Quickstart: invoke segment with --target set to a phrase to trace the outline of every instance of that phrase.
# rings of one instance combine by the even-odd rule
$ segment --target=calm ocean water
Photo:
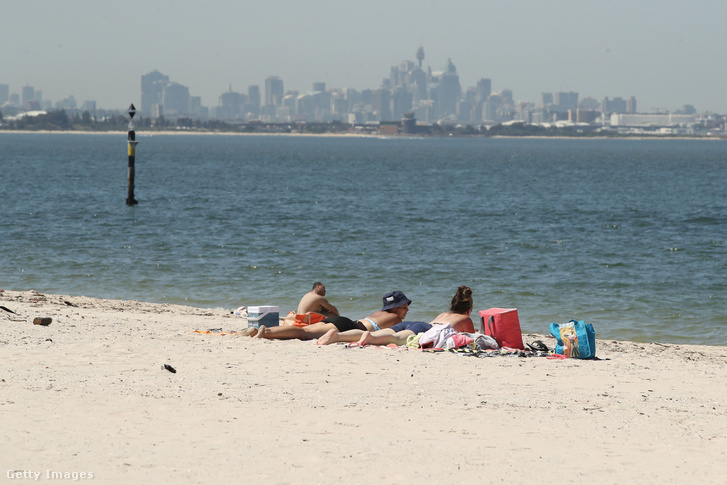
[[[0,134],[1,189],[0,288],[217,307],[273,304],[288,312],[317,279],[326,283],[329,298],[346,315],[359,318],[380,307],[382,294],[400,288],[414,301],[409,318],[427,321],[446,308],[457,285],[466,284],[473,288],[476,310],[494,307],[518,307],[523,332],[547,333],[548,323],[582,319],[594,324],[599,338],[722,345],[727,344],[727,142],[691,140],[440,139],[137,135],[136,194],[139,206],[126,207],[126,135]]]

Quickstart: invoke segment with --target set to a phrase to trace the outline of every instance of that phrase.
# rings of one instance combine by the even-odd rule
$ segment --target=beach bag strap
[[[490,315],[485,326],[485,335],[493,336],[494,332],[494,316]],[[483,318],[482,316],[483,320],[484,322],[484,316]]]

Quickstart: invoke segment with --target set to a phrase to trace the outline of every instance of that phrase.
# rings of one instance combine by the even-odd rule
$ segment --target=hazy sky
[[[283,78],[285,90],[309,91],[313,82],[325,82],[328,88],[377,89],[394,64],[414,58],[420,44],[426,53],[423,65],[442,71],[450,58],[458,70],[463,90],[483,77],[492,79],[492,90],[512,89],[514,99],[539,102],[541,92],[578,91],[581,97],[636,97],[640,113],[660,109],[676,110],[689,103],[701,110],[727,113],[727,42],[725,38],[727,0],[611,0],[605,1],[577,0],[417,0],[203,0],[0,0],[0,83],[9,84],[11,92],[20,93],[23,85],[31,85],[55,102],[72,94],[79,103],[96,99],[98,108],[125,108],[132,102],[140,104],[140,76],[156,69],[190,88],[190,95],[201,96],[203,105],[216,106],[220,94],[230,89],[244,93],[252,83],[264,87],[265,78],[274,74]]]

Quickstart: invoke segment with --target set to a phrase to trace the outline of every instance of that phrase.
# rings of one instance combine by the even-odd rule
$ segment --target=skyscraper
[[[0,105],[2,105],[8,101],[9,99],[9,85],[7,84],[0,84]]]
[[[243,109],[245,116],[249,119],[254,119],[259,117],[260,113],[261,98],[260,93],[260,87],[257,85],[250,85],[248,88],[248,98],[247,102],[244,106]]]
[[[162,101],[166,115],[185,115],[189,114],[189,105],[190,99],[188,87],[181,84],[172,82],[165,85],[162,94]]]
[[[442,74],[438,89],[439,113],[439,117],[445,117],[456,113],[457,107],[457,102],[461,96],[461,88],[458,75],[455,67],[451,60],[448,60],[447,70]]]
[[[477,82],[476,91],[476,96],[475,102],[483,102],[487,100],[491,93],[491,79],[486,78],[482,78]]]
[[[219,105],[217,109],[217,117],[224,119],[236,119],[240,117],[242,107],[246,100],[243,94],[237,92],[233,92],[231,89],[227,92],[219,96]]]
[[[148,116],[152,116],[152,109],[155,104],[162,105],[163,88],[169,81],[169,77],[155,70],[147,74],[141,76],[141,106],[140,110],[142,115]]]
[[[33,87],[31,86],[27,86],[27,85],[22,88],[22,98],[21,100],[24,105],[28,102],[36,100],[35,99],[35,91]]]
[[[248,88],[248,100],[249,104],[259,110],[260,102],[261,104],[260,87],[257,85],[250,85]]]
[[[372,95],[371,106],[378,121],[392,121],[392,115],[390,109],[390,94],[388,90],[380,89],[373,92]]]
[[[628,98],[626,106],[626,112],[629,114],[636,114],[637,112],[637,106],[636,97],[632,96]]]
[[[269,106],[281,106],[284,94],[283,81],[277,76],[269,76],[265,82],[265,104]]]
[[[555,102],[556,107],[557,105],[557,111],[562,112],[566,112],[569,110],[577,110],[578,106],[578,98],[579,96],[577,92],[556,92],[554,96]]]

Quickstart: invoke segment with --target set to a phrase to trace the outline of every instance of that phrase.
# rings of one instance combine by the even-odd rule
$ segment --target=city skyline
[[[445,5],[407,0],[350,4],[321,0],[301,4],[285,0],[262,5],[240,5],[236,2],[213,0],[203,10],[186,3],[160,0],[151,4],[130,0],[121,8],[80,0],[63,3],[8,0],[1,24],[0,81],[18,94],[26,84],[42,91],[44,98],[56,102],[73,95],[77,101],[95,100],[100,109],[121,109],[140,99],[139,76],[156,69],[188,87],[191,95],[200,96],[202,105],[216,107],[220,95],[230,89],[245,93],[250,85],[264,86],[268,76],[280,76],[287,91],[309,92],[317,81],[332,89],[379,89],[391,65],[414,58],[417,47],[425,46],[424,69],[445,70],[449,60],[456,64],[463,90],[484,78],[492,79],[492,91],[512,90],[514,100],[538,103],[542,92],[579,92],[581,97],[636,97],[641,112],[676,111],[688,104],[700,111],[727,112],[727,100],[723,95],[724,68],[719,63],[727,48],[718,38],[720,23],[727,12],[727,4],[711,1],[669,5],[649,0],[591,5],[565,0],[535,6],[528,2],[492,2],[454,1]]]

